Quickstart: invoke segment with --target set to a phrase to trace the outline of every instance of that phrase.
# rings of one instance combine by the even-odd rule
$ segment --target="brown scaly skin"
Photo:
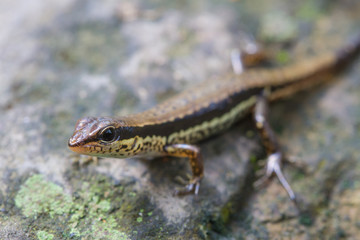
[[[198,193],[199,183],[203,176],[203,165],[200,150],[192,144],[224,131],[252,110],[255,105],[263,104],[263,100],[259,103],[259,96],[263,96],[264,91],[267,92],[265,99],[271,101],[286,97],[302,90],[308,89],[327,80],[328,79],[320,76],[325,73],[331,73],[337,71],[358,53],[360,49],[360,35],[355,41],[338,51],[303,60],[288,66],[272,69],[256,69],[247,71],[239,75],[228,75],[218,79],[211,79],[191,88],[156,106],[144,112],[124,117],[88,117],[81,119],[77,122],[74,134],[69,140],[68,145],[72,151],[82,154],[104,157],[110,157],[125,158],[133,156],[165,156],[188,157],[190,162],[193,176],[186,188],[176,193],[180,194],[193,192]],[[279,153],[279,147],[273,134],[265,119],[262,123],[257,121],[257,126],[262,136],[270,158]],[[262,106],[256,108],[262,117],[266,116]],[[281,175],[280,166],[282,156],[276,161]],[[280,178],[279,174],[274,169],[273,172]]]

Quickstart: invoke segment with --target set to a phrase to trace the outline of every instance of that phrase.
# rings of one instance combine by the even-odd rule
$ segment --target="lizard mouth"
[[[81,154],[90,155],[95,155],[102,151],[102,148],[99,146],[90,141],[88,142],[77,141],[79,140],[75,138],[70,138],[68,142],[68,146],[71,151]]]
[[[77,153],[86,154],[88,148],[86,144],[81,144],[80,141],[79,142],[77,138],[71,137],[73,138],[70,138],[68,142],[68,146],[70,150]]]
[[[74,139],[70,138],[68,142],[68,145],[69,149],[75,152],[79,153],[83,153],[84,151],[83,147],[80,146],[78,142],[77,143],[75,139],[75,142]]]

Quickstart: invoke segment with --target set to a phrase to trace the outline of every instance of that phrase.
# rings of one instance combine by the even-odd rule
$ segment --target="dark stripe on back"
[[[216,117],[220,117],[226,113],[230,111],[237,105],[243,101],[248,99],[252,96],[259,94],[262,90],[262,88],[252,88],[254,89],[243,90],[228,97],[218,102],[213,102],[208,106],[201,109],[191,114],[181,118],[176,118],[174,121],[157,124],[147,125],[140,127],[122,127],[117,129],[119,132],[121,139],[127,139],[132,138],[135,136],[143,137],[156,135],[157,136],[163,136],[167,137],[173,133],[188,129],[192,127],[196,126],[206,121],[209,121]]]

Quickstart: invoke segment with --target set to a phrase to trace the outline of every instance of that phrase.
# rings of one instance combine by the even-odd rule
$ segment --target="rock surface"
[[[300,211],[295,207],[276,180],[263,190],[254,189],[256,161],[264,157],[264,152],[250,119],[246,119],[226,133],[200,144],[205,160],[205,176],[198,196],[174,197],[171,191],[180,186],[174,176],[185,176],[188,169],[186,159],[156,159],[151,161],[128,159],[100,159],[99,164],[80,165],[75,162],[80,158],[67,149],[67,140],[72,133],[76,120],[83,116],[121,115],[144,110],[182,90],[207,78],[219,76],[230,71],[229,55],[232,49],[243,45],[254,37],[275,53],[275,64],[282,64],[314,52],[319,53],[349,39],[360,22],[360,3],[355,0],[337,1],[300,1],[291,4],[282,0],[230,1],[154,1],[136,0],[120,1],[19,0],[0,2],[0,134],[0,239],[281,239],[356,239],[360,232],[360,58],[330,84],[272,105],[271,121],[287,153],[306,163],[310,171],[306,174],[293,167],[285,167],[285,172],[300,200]]]

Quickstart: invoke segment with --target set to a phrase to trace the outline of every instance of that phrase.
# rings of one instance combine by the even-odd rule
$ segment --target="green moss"
[[[139,217],[135,220],[139,223],[141,223],[143,220],[143,218],[141,217]]]
[[[33,222],[36,217],[35,226],[30,230],[36,239],[36,234],[46,239],[46,233],[37,231],[44,230],[54,235],[54,239],[140,239],[149,235],[162,238],[172,235],[177,231],[177,227],[163,228],[161,227],[168,224],[156,207],[149,203],[148,195],[135,192],[131,184],[124,180],[124,183],[113,182],[111,178],[103,175],[94,173],[86,174],[76,171],[71,171],[67,178],[69,183],[72,187],[72,196],[65,193],[62,187],[50,181],[47,181],[44,176],[37,174],[30,177],[21,185],[19,190],[14,198],[17,206],[26,218],[23,220]]]
[[[303,213],[299,218],[299,223],[305,226],[309,226],[308,227],[312,225],[314,221],[313,220],[312,216],[307,213]]]
[[[287,51],[279,51],[276,55],[275,57],[277,62],[280,64],[284,64],[288,63],[290,59],[289,54]]]
[[[114,187],[113,186],[109,179],[103,176],[96,176],[86,181],[79,182],[81,188],[77,192],[78,198],[73,202],[72,215],[69,221],[72,227],[70,231],[73,236],[78,236],[87,239],[129,239],[125,232],[119,231],[124,227],[120,227],[115,217],[110,214],[112,206],[111,205],[113,194],[119,194],[119,192],[107,192]],[[122,192],[124,188],[119,187],[118,191]]]
[[[221,215],[220,213],[221,221],[225,223],[228,222],[231,212],[232,204],[230,203],[226,204],[221,210]]]
[[[72,205],[71,204],[71,197],[63,193],[63,191],[61,187],[53,183],[46,181],[42,175],[36,174],[29,178],[21,187],[18,193],[15,198],[15,203],[17,207],[21,209],[23,214],[27,217],[33,217],[37,218],[41,214],[45,213],[49,214],[51,218],[57,215],[68,214]]]
[[[252,164],[256,164],[258,160],[258,159],[255,155],[251,154],[250,157],[250,161]]]
[[[127,55],[121,51],[125,51],[123,36],[112,30],[118,27],[117,24],[109,24],[107,22],[95,21],[97,22],[86,23],[73,26],[75,31],[62,31],[60,37],[57,31],[53,32],[49,32],[49,34],[44,36],[44,45],[48,47],[52,51],[53,51],[55,63],[59,66],[63,66],[67,68],[86,68],[93,71],[103,71],[116,64],[121,60],[121,56]],[[113,46],[118,46],[117,51],[114,51]]]
[[[255,134],[256,133],[252,130],[247,130],[246,133],[246,137],[251,138],[253,138]]]
[[[182,44],[176,44],[171,48],[168,51],[168,55],[171,57],[178,58],[182,56],[188,56],[191,52],[193,49],[194,44],[196,43],[195,34],[192,32],[186,29],[180,29],[179,31],[181,35],[182,40]]]
[[[322,10],[324,7],[321,1],[312,1],[306,0],[308,1],[303,1],[301,6],[298,9],[296,14],[297,16],[298,17],[304,20],[314,20],[321,16]]]
[[[76,228],[71,228],[69,236],[74,237],[80,237],[81,236],[81,232]]]
[[[130,197],[136,197],[136,193],[134,192],[130,192],[128,193]]]
[[[54,235],[52,234],[50,234],[45,231],[38,231],[37,234],[37,238],[40,240],[50,240],[54,239]]]
[[[73,237],[79,237],[87,239],[128,239],[128,235],[120,230],[121,228],[117,222],[115,217],[110,215],[111,205],[111,201],[110,197],[113,196],[109,192],[103,191],[110,189],[112,185],[107,178],[100,176],[96,176],[96,179],[92,179],[91,185],[88,181],[81,182],[80,188],[76,193],[77,197],[72,200],[72,197],[64,193],[61,187],[51,182],[46,181],[42,175],[37,174],[30,177],[20,188],[15,198],[15,205],[19,208],[26,217],[37,218],[39,224],[43,221],[48,221],[48,215],[58,223],[65,224],[66,232],[62,233],[64,238]],[[37,234],[38,239],[53,239],[55,236],[44,231],[38,231]]]
[[[287,42],[295,38],[297,34],[297,26],[295,20],[283,12],[279,11],[275,11],[265,14],[261,20],[260,27],[260,38],[266,41],[277,42]]]
[[[116,240],[125,240],[130,238],[123,232],[116,230],[117,224],[114,218],[112,217],[111,217],[107,220],[100,220],[93,222],[93,224],[91,230],[88,235],[85,235],[85,238],[101,239]]]

